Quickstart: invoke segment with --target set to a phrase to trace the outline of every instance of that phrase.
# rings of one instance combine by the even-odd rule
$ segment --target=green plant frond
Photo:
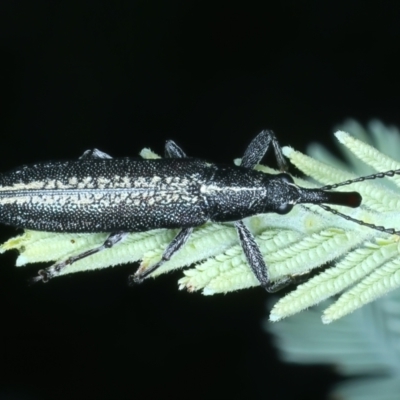
[[[350,286],[355,284],[373,271],[399,254],[399,244],[390,242],[382,243],[378,245],[366,242],[362,248],[358,248],[346,255],[341,261],[336,264],[335,268],[331,268],[321,273],[300,286],[294,291],[279,301],[272,310],[270,318],[273,321],[279,320],[279,315],[290,315],[298,312],[320,302],[341,292]],[[333,308],[337,304],[339,309],[347,309],[344,315],[363,305],[358,303],[358,306],[351,310],[343,306],[341,302],[343,297],[344,304],[346,304],[344,299],[350,291],[338,299]],[[333,318],[323,315],[323,322],[328,323],[340,317]],[[362,296],[354,296],[361,302]],[[366,295],[364,299],[369,299]]]
[[[107,233],[85,234],[60,234],[36,231],[25,230],[22,235],[11,239],[0,246],[0,252],[14,249],[20,252],[16,265],[21,266],[32,263],[54,261],[60,261],[88,250],[99,246],[103,244],[108,235]],[[78,261],[72,265],[65,268],[60,275],[64,275],[76,272],[104,268],[117,265],[129,263],[142,259],[146,251],[168,244],[173,238],[176,232],[171,230],[162,230],[157,230],[130,234],[119,246],[112,247],[104,252],[95,254]]]
[[[400,136],[399,131],[396,127],[390,126],[385,126],[380,120],[371,120],[368,124],[367,130],[357,121],[353,119],[346,119],[336,130],[348,132],[356,139],[363,143],[368,144],[378,149],[381,153],[390,157],[400,162],[400,153],[398,150],[400,147]],[[364,176],[374,173],[376,170],[356,157],[346,146],[339,145],[338,149],[343,156],[346,162],[341,161],[323,146],[316,142],[307,145],[307,154],[318,160],[342,170],[350,169],[357,176]],[[388,184],[386,180],[383,184]]]
[[[346,255],[350,249],[340,246],[342,253],[342,259],[332,268],[313,278],[279,301],[271,311],[271,320],[276,321],[300,311],[342,291],[352,285],[356,285],[343,295],[331,309],[329,315],[324,315],[323,322],[328,323],[349,313],[389,291],[397,288],[396,271],[400,269],[395,261],[390,271],[382,276],[377,272],[384,271],[391,259],[399,257],[398,236],[390,236],[386,241],[378,240],[382,235],[377,232],[371,233],[364,230],[365,234],[370,236],[359,237],[360,241],[353,251]],[[363,195],[363,206],[379,212],[369,212],[363,209],[363,214],[356,217],[366,222],[393,227],[400,226],[396,210],[400,208],[400,193],[395,193],[383,186],[376,185],[374,181],[355,183],[354,187]],[[290,148],[284,148],[284,153],[294,165],[313,178],[320,182],[328,184],[333,182],[344,181],[353,177],[346,173],[340,172],[308,157]],[[360,142],[363,149],[370,151],[369,147]],[[378,275],[374,280],[370,280],[369,274]],[[372,254],[365,260],[361,260],[364,254]],[[373,241],[375,248],[370,248]],[[361,229],[357,234],[361,235]],[[380,155],[375,153],[376,158]]]
[[[393,126],[386,126],[380,121],[375,119],[368,122],[368,130],[370,134],[373,139],[373,143],[369,143],[371,144],[375,143],[375,146],[379,151],[395,160],[400,161],[400,154],[398,150],[400,147],[400,133],[397,127]],[[343,131],[352,133],[352,131],[342,127]]]
[[[389,262],[388,262],[372,272],[369,275],[353,288],[346,292],[330,307],[324,311],[322,319],[324,323],[329,323],[346,315],[392,290],[397,289],[400,285],[400,258],[397,258]]]
[[[307,154],[312,158],[316,160],[321,161],[327,164],[340,170],[344,170],[348,169],[348,165],[343,161],[338,158],[328,151],[324,146],[316,142],[312,142],[307,147]]]
[[[304,364],[322,364],[333,365],[339,373],[352,378],[338,384],[333,390],[330,397],[346,400],[398,400],[400,391],[400,290],[392,290],[399,286],[400,256],[400,241],[398,236],[378,235],[372,238],[348,253],[337,262],[336,266],[325,271],[302,285],[275,305],[275,308],[284,303],[289,307],[292,302],[297,303],[299,298],[303,298],[303,307],[309,307],[314,303],[320,303],[309,310],[273,324],[266,317],[264,326],[266,330],[273,334],[281,356],[285,361]],[[372,121],[369,126],[379,150],[386,147],[386,137],[391,144],[390,155],[393,159],[400,159],[400,136],[396,128],[387,128],[378,121]],[[378,214],[381,225],[399,227],[396,213],[385,211],[384,207]],[[334,324],[329,325],[329,329],[320,323],[321,312],[323,322],[328,323],[335,320]],[[337,301],[332,295],[343,293]],[[311,297],[313,301],[306,303],[307,296]],[[357,308],[357,312],[350,313]],[[392,214],[392,219],[387,217]]]
[[[338,384],[331,393],[332,398],[338,398],[348,400],[396,400],[400,391],[400,346],[398,345],[400,313],[399,303],[400,297],[396,291],[387,296],[383,297],[345,318],[341,319],[327,329],[324,325],[320,324],[320,314],[325,306],[334,303],[329,300],[307,312],[296,315],[277,324],[272,324],[266,319],[264,325],[265,329],[274,334],[276,344],[279,348],[281,358],[288,362],[307,364],[319,364],[334,365],[336,371],[346,376],[357,377]],[[366,374],[368,377],[359,377]]]
[[[158,154],[154,153],[151,149],[145,148],[144,149],[143,148],[139,154],[142,158],[147,159],[159,159],[161,158]]]
[[[19,251],[19,255],[16,264],[18,266],[23,266],[29,263],[43,262],[47,262],[80,253],[88,248],[97,246],[102,244],[107,237],[107,233],[87,234],[63,234],[55,235],[54,233],[26,230],[22,235],[12,238],[3,244],[0,249],[0,252],[14,249]]]
[[[307,146],[307,154],[318,160],[342,170],[351,170],[358,176],[364,176],[373,173],[373,169],[354,156],[350,150],[344,146],[343,146],[338,143],[337,149],[341,154],[345,161],[345,162],[339,159],[317,142],[313,142]],[[346,132],[350,132],[354,137],[365,143],[373,144],[372,138],[362,125],[353,119],[348,119],[336,130],[340,129]]]
[[[390,170],[396,170],[400,169],[400,162],[397,161],[390,157],[385,155],[376,149],[371,146],[364,143],[354,138],[347,133],[339,131],[335,133],[336,138],[345,146],[357,157],[365,163],[373,167],[377,171],[383,172]],[[391,178],[400,188],[400,175],[396,175]]]
[[[279,323],[273,324],[266,318],[264,324],[264,328],[274,335],[275,343],[280,350],[280,357],[287,362],[302,364],[334,365],[336,371],[345,376],[352,377],[357,377],[338,384],[331,393],[332,398],[348,400],[394,400],[398,398],[400,391],[400,347],[397,343],[400,331],[399,323],[400,319],[399,296],[394,291],[392,295],[381,298],[347,317],[341,319],[328,328],[320,323],[320,314],[327,305],[332,304],[333,300],[328,300],[305,313],[298,314]],[[361,375],[368,375],[364,379]]]
[[[367,144],[374,145],[373,136],[371,133],[370,127],[366,128],[356,120],[351,118],[347,118],[343,123],[336,127],[335,131],[339,130],[351,133],[351,135],[360,141]],[[339,149],[342,154],[347,154],[346,160],[348,160],[348,164],[352,164],[354,157],[353,153],[349,149],[338,146]]]

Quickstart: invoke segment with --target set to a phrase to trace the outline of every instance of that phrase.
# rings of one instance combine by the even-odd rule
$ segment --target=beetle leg
[[[112,159],[112,157],[106,153],[103,152],[95,148],[93,149],[87,150],[78,158],[81,159],[89,159],[93,158],[98,159]]]
[[[178,251],[182,248],[187,241],[193,230],[193,226],[188,228],[184,228],[180,231],[169,245],[168,245],[163,254],[160,261],[152,266],[146,269],[144,269],[141,267],[137,270],[135,274],[129,276],[129,284],[140,283],[147,277],[156,270],[163,264],[167,261]]]
[[[141,268],[133,275],[128,278],[130,283],[140,283],[148,276],[157,269],[165,262],[167,261],[185,244],[193,230],[193,228],[186,228],[181,230],[170,244],[169,244],[164,252],[160,261],[151,267],[142,272]],[[173,140],[167,140],[165,146],[165,158],[187,158],[186,154]]]
[[[164,252],[160,261],[146,270],[142,270],[140,267],[135,274],[129,276],[128,280],[130,284],[136,283],[140,283],[148,276],[157,269],[164,263],[170,259],[179,249],[181,249],[188,239],[194,228],[191,227],[182,229],[176,236],[172,242],[168,245]],[[167,140],[165,146],[165,158],[185,158],[187,157],[184,151],[172,140]]]
[[[31,283],[37,282],[41,280],[45,283],[50,279],[60,274],[64,268],[82,259],[99,252],[112,247],[125,239],[129,232],[115,232],[110,234],[104,243],[100,246],[90,250],[88,250],[77,255],[69,257],[69,258],[61,262],[55,264],[45,269],[39,270],[38,276],[31,279]]]
[[[281,147],[273,131],[269,130],[263,130],[253,139],[247,148],[244,154],[241,162],[241,166],[246,168],[253,169],[261,160],[265,154],[269,147],[270,143],[272,144],[279,169],[282,171],[287,171],[288,167],[286,162],[283,156]]]
[[[242,221],[236,221],[234,224],[237,230],[239,238],[241,244],[247,260],[254,274],[264,289],[271,293],[282,289],[291,283],[291,278],[285,278],[275,282],[271,282],[269,276],[268,271],[259,248],[255,241],[254,237]]]
[[[185,158],[187,157],[185,153],[174,141],[170,140],[167,140],[165,146],[165,157],[168,158]]]

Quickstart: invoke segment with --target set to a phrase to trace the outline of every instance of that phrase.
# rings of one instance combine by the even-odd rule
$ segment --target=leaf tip
[[[350,136],[348,133],[338,130],[340,131],[335,132],[334,134],[336,138],[337,138],[340,143],[344,143],[346,139]]]
[[[290,157],[295,151],[292,147],[288,146],[284,146],[283,148],[282,146],[282,152],[286,157],[290,158]]]

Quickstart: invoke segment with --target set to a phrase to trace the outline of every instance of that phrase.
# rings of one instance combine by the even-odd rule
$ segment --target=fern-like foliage
[[[339,244],[341,250],[345,250],[339,255],[337,264],[302,285],[278,302],[271,312],[271,320],[275,321],[318,303],[323,300],[347,289],[334,304],[323,312],[323,322],[328,323],[341,317],[382,295],[400,286],[400,271],[399,236],[383,234],[354,224],[350,229],[342,232],[346,237],[347,246]],[[363,195],[363,206],[353,214],[360,220],[378,225],[391,226],[400,226],[400,222],[397,211],[400,205],[400,191],[394,191],[376,181],[364,182],[354,184],[355,189]],[[285,148],[284,153],[292,163],[306,174],[321,183],[329,184],[350,179],[355,176],[323,164],[289,148]],[[354,138],[343,131],[339,131],[335,135],[339,141],[357,157],[378,171],[395,170],[400,168],[400,163],[384,155],[374,148]],[[400,183],[399,176],[394,176],[393,181],[396,186]],[[315,212],[317,207],[309,207]],[[349,249],[348,244],[354,245]]]
[[[254,235],[264,257],[272,279],[303,274],[328,263],[335,261],[332,267],[299,287],[278,302],[271,312],[271,319],[275,321],[296,313],[340,292],[345,291],[338,301],[324,311],[323,320],[326,324],[349,313],[400,285],[399,236],[385,234],[343,219],[316,206],[296,206],[292,212],[284,216],[271,213],[248,218],[245,222]],[[196,229],[182,250],[155,272],[154,276],[176,269],[195,264],[195,266],[184,271],[184,277],[179,280],[179,287],[192,291],[201,290],[208,295],[227,292],[259,285],[247,264],[233,226],[229,224],[207,224]],[[38,262],[59,261],[100,245],[104,242],[106,234],[67,234],[27,231],[23,235],[9,240],[0,247],[0,251],[16,249],[20,252],[17,262],[18,266]],[[159,260],[163,251],[177,232],[172,230],[157,230],[140,233],[131,233],[125,241],[112,248],[83,259],[64,269],[61,275],[81,271],[107,267],[140,260],[143,269]],[[337,208],[342,212],[366,222],[389,227],[400,226],[397,214],[400,204],[400,192],[397,187],[400,177],[394,177],[395,191],[378,181],[362,182],[339,190],[357,190],[363,197],[362,207],[355,209]],[[322,184],[331,184],[353,178],[353,174],[324,164],[286,147],[283,153],[303,172]],[[377,170],[381,171],[400,168],[400,163],[384,155],[368,145],[340,131],[337,136],[341,143],[350,151]],[[148,150],[143,150],[142,157],[153,158],[158,156]],[[299,185],[307,187],[317,186],[297,178]],[[270,173],[275,172],[265,166],[257,166],[259,170]]]
[[[393,290],[386,295],[366,305],[356,312],[341,319],[327,328],[320,324],[319,315],[325,306],[334,307],[334,299],[330,299],[306,312],[299,314],[275,324],[266,319],[264,325],[265,329],[274,335],[276,344],[284,361],[302,364],[322,364],[333,365],[341,375],[351,378],[337,385],[333,390],[330,398],[348,400],[397,400],[400,396],[400,290]],[[368,125],[371,135],[367,135],[363,127],[354,121],[348,121],[343,128],[366,141],[374,141],[376,148],[390,150],[393,158],[400,158],[400,136],[396,128],[387,128],[378,121],[373,121]],[[313,145],[311,152],[314,158],[329,158],[329,163],[338,165],[337,161],[324,149]],[[352,160],[351,164],[358,174],[372,173],[364,164],[351,157],[349,152],[346,158]],[[383,261],[390,264],[399,257],[394,252],[391,261]],[[382,184],[389,183],[382,180]]]
[[[277,323],[272,323],[266,318],[264,328],[275,336],[275,343],[279,350],[280,356],[283,361],[301,364],[321,364],[334,366],[336,372],[344,376],[353,378],[341,383],[334,388],[332,394],[332,399],[355,400],[399,400],[400,394],[400,291],[393,291],[387,296],[383,297],[352,314],[335,322],[328,327],[321,324],[319,316],[324,307],[328,304],[333,305],[333,300],[327,300],[324,304]]]

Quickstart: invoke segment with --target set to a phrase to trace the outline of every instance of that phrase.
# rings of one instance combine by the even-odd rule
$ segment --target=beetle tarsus
[[[30,286],[35,284],[40,281],[43,281],[43,279],[41,275],[39,275],[28,279],[28,285]]]
[[[161,260],[157,263],[144,270],[141,266],[136,272],[136,273],[130,276],[129,279],[130,285],[133,281],[133,283],[140,283],[165,263],[165,262],[170,260],[172,256],[182,248],[187,241],[193,230],[191,226],[190,228],[184,228],[177,234],[173,240],[167,247],[162,255]]]
[[[276,281],[267,283],[266,285],[262,285],[265,290],[270,293],[274,293],[283,289],[293,283],[293,279],[290,277],[286,277]]]

